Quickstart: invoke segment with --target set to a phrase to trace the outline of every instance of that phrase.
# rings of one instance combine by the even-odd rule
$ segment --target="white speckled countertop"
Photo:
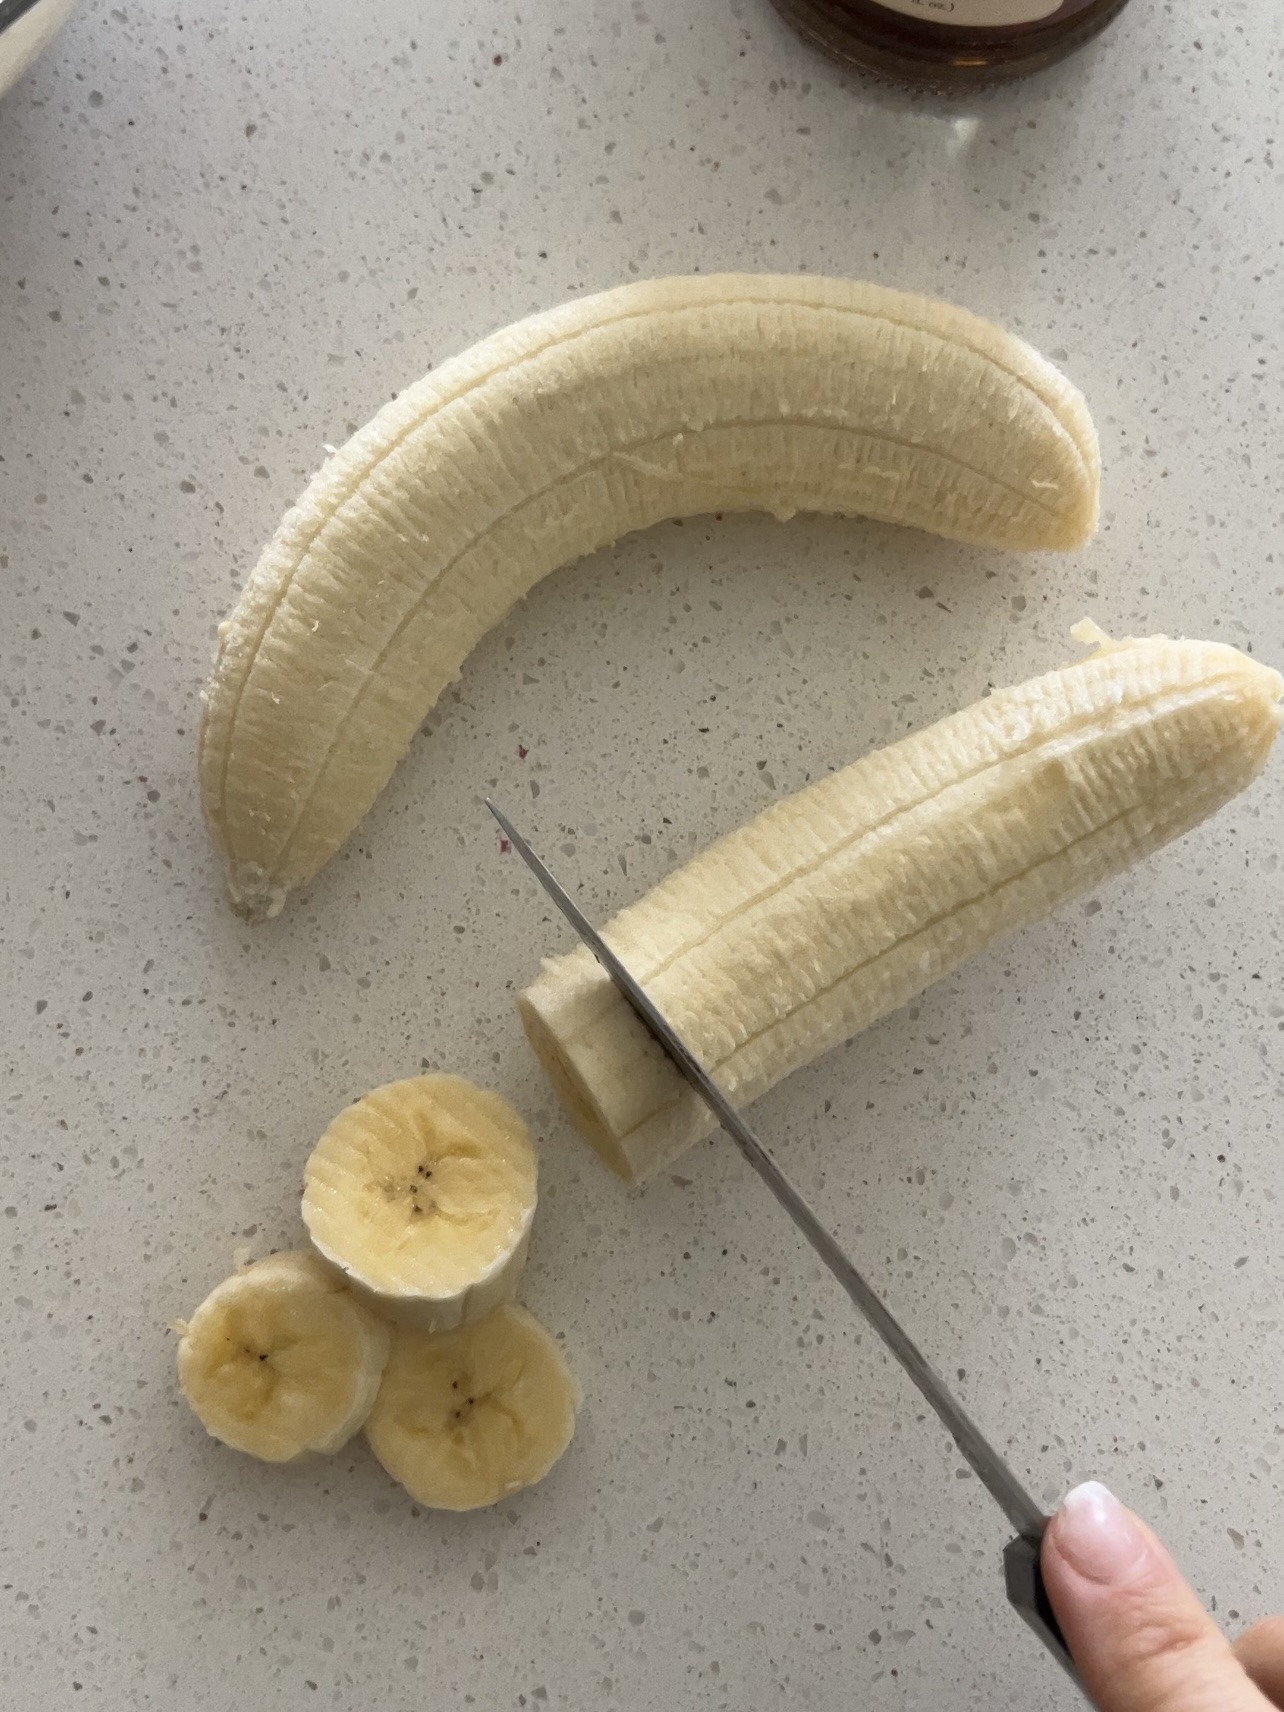
[[[763,0],[548,0],[233,8],[94,0],[0,109],[0,528],[5,981],[0,1676],[14,1708],[669,1708],[1071,1706],[1074,1697],[1000,1598],[1002,1518],[728,1144],[709,1142],[644,1193],[626,1192],[569,1133],[520,1037],[508,993],[564,935],[486,827],[479,798],[493,788],[602,915],[636,896],[680,857],[827,766],[1068,656],[1072,620],[1222,637],[1283,665],[1280,60],[1274,0],[1238,0],[1192,22],[1183,6],[1138,0],[1100,47],[1025,87],[945,104],[862,88],[785,33]],[[323,453],[425,367],[524,312],[635,276],[732,267],[845,272],[948,296],[1007,322],[1061,361],[1095,406],[1105,458],[1103,531],[1086,553],[1028,562],[853,521],[731,519],[655,529],[552,579],[484,645],[347,851],[276,924],[250,931],[227,912],[198,810],[192,746],[211,637],[268,533]],[[986,956],[756,1108],[762,1130],[1044,1501],[1085,1475],[1105,1478],[1159,1526],[1231,1628],[1284,1602],[1284,1372],[1280,1120],[1284,1049],[1279,760],[1253,793],[1140,872]],[[225,1273],[234,1251],[297,1241],[300,1164],[331,1113],[366,1086],[424,1065],[453,1067],[502,1089],[528,1113],[543,1145],[543,1202],[526,1299],[565,1339],[588,1399],[574,1449],[540,1489],[471,1518],[419,1513],[362,1449],[282,1472],[210,1442],[175,1394],[168,1326]]]

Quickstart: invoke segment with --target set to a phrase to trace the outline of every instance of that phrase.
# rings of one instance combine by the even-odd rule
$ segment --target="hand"
[[[1245,1632],[1232,1647],[1207,1614],[1154,1534],[1102,1486],[1092,1481],[1073,1490],[1047,1528],[1040,1561],[1048,1595],[1091,1698],[1102,1712],[1273,1712],[1284,1707],[1284,1617],[1269,1618]]]

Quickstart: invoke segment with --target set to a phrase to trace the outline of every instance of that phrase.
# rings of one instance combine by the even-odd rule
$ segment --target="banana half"
[[[784,520],[801,510],[869,516],[1000,549],[1072,548],[1095,528],[1100,466],[1095,432],[1082,396],[1025,342],[957,307],[873,285],[813,277],[713,275],[634,283],[524,320],[486,339],[401,394],[325,464],[279,527],[225,624],[205,695],[199,757],[203,805],[236,908],[254,919],[269,916],[337,850],[378,795],[420,724],[480,640],[545,574],[660,519],[724,510],[762,510]]]
[[[336,1452],[361,1428],[374,1402],[390,1349],[389,1327],[350,1294],[339,1276],[314,1254],[285,1252],[257,1262],[221,1283],[179,1329],[178,1370],[183,1394],[210,1434],[229,1446],[270,1462],[287,1462],[305,1452]]]
[[[1093,626],[1080,639],[1099,644],[1092,657],[989,698],[786,798],[685,866],[608,925],[603,935],[725,1092],[740,1105],[904,1003],[1000,935],[1033,922],[1192,828],[1248,785],[1263,767],[1281,724],[1281,676],[1224,644],[1154,638],[1110,644]],[[527,1033],[572,1119],[612,1167],[632,1181],[650,1174],[715,1127],[708,1110],[673,1069],[590,954],[582,949],[551,961],[518,1002]]]
[[[512,1295],[524,1263],[537,1200],[537,1161],[525,1123],[505,1100],[454,1075],[434,1074],[392,1082],[372,1091],[341,1112],[330,1125],[306,1163],[302,1212],[312,1243],[369,1305],[396,1320],[439,1332],[477,1319]]]
[[[487,1506],[542,1479],[567,1448],[573,1435],[581,1394],[557,1342],[529,1312],[508,1303],[473,1325],[437,1335],[410,1328],[398,1328],[383,1383],[366,1425],[366,1437],[377,1460],[420,1504],[459,1512]]]

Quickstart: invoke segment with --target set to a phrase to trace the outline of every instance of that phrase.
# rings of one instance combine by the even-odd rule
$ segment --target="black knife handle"
[[[1047,1595],[1040,1562],[1042,1534],[1037,1538],[1019,1536],[1010,1542],[1003,1553],[1005,1581],[1008,1600],[1081,1689],[1082,1684]]]

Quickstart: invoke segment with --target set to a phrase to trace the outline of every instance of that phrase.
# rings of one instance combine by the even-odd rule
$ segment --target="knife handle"
[[[1003,1553],[1005,1581],[1008,1600],[1075,1682],[1082,1688],[1079,1676],[1047,1595],[1040,1562],[1042,1529],[1038,1537],[1019,1536],[1011,1541]]]

